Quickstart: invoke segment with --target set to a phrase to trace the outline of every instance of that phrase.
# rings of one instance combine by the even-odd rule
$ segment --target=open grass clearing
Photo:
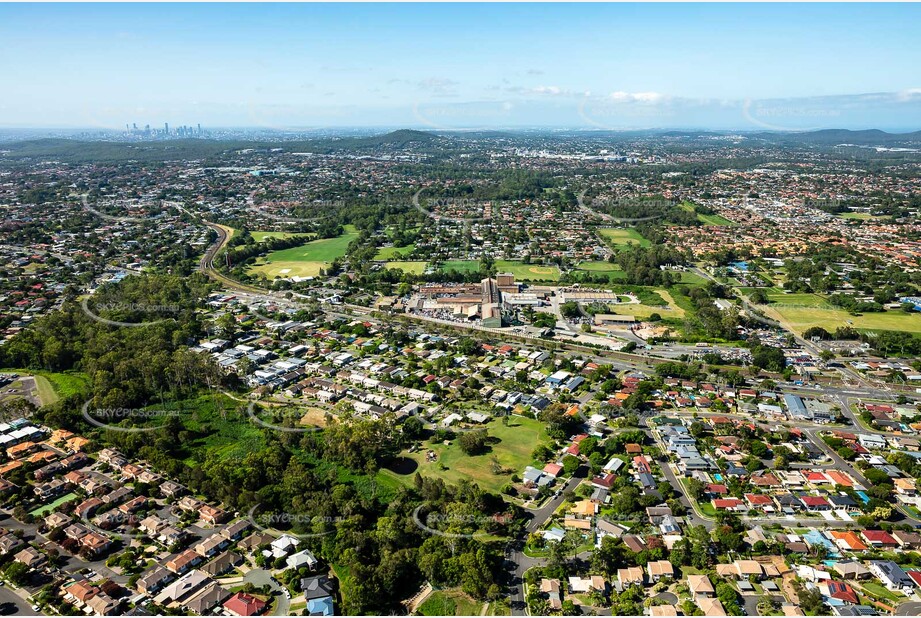
[[[308,238],[314,235],[313,234],[296,232],[274,231],[255,231],[250,234],[256,242],[261,242],[267,239],[271,239],[278,238],[285,239],[293,237],[301,237]]]
[[[346,226],[345,233],[335,238],[320,239],[311,241],[299,246],[270,253],[266,256],[258,259],[255,265],[249,271],[253,273],[264,273],[270,280],[279,277],[285,278],[296,276],[304,277],[317,276],[321,269],[327,268],[334,259],[345,255],[349,244],[359,235],[353,226]]]
[[[517,281],[538,280],[544,280],[555,281],[559,280],[560,274],[559,268],[555,265],[526,264],[520,261],[497,260],[495,266],[497,273],[509,272],[514,275]]]
[[[862,331],[899,331],[915,333],[921,333],[921,315],[905,313],[897,310],[875,313],[865,313],[855,316],[842,309],[778,305],[761,306],[768,315],[773,312],[777,314],[796,331],[801,333],[811,327],[818,326],[830,331],[838,327],[850,326]]]
[[[491,437],[499,440],[486,453],[474,456],[467,455],[461,449],[456,438],[448,444],[425,442],[419,452],[402,454],[419,464],[415,471],[425,476],[442,478],[449,483],[456,483],[461,480],[472,480],[488,491],[498,492],[502,486],[509,482],[513,474],[521,474],[525,467],[534,463],[531,455],[536,445],[549,441],[543,422],[519,416],[511,416],[507,427],[497,418],[483,425]],[[396,479],[408,486],[412,484],[414,474],[401,475],[389,470],[383,469],[380,474]],[[438,455],[434,462],[426,462],[426,454],[430,449]],[[494,473],[494,458],[503,469],[500,474]]]
[[[386,268],[401,270],[406,273],[420,275],[424,273],[428,265],[426,261],[391,261],[386,264]]]
[[[441,263],[438,269],[444,272],[456,271],[462,273],[477,272],[480,268],[479,262],[475,260],[449,260]]]
[[[62,496],[52,502],[30,512],[29,514],[34,517],[42,517],[50,513],[60,505],[72,500],[78,499],[80,497],[75,493],[69,493]]]
[[[642,247],[650,247],[652,243],[633,228],[599,228],[597,231],[605,241],[615,246],[638,245]]]
[[[398,259],[409,256],[415,249],[415,245],[411,244],[404,247],[381,247],[375,256],[374,260],[390,260],[395,258]]]
[[[478,616],[482,612],[483,603],[474,600],[457,588],[446,590],[437,590],[431,593],[427,599],[415,611],[422,616]]]

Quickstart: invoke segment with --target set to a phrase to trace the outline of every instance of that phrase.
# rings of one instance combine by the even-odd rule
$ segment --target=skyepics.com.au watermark
[[[251,402],[246,409],[247,415],[257,424],[268,429],[286,433],[307,433],[321,431],[322,427],[311,426],[302,424],[306,411],[289,408],[276,409],[259,407],[255,402]],[[284,423],[286,418],[297,424],[292,425],[278,424],[279,423]],[[260,414],[268,416],[270,420],[266,420]]]
[[[785,101],[755,101],[751,99],[746,99],[741,106],[743,117],[753,124],[772,131],[808,131],[815,130],[827,123],[821,121],[833,120],[841,116],[841,110],[817,106],[813,103],[807,102],[796,103]]]
[[[591,95],[579,98],[577,106],[577,113],[585,123],[599,129],[616,131],[644,126],[667,124],[666,120],[675,116],[675,112],[671,105],[671,98],[657,93],[629,93],[618,92],[605,96],[597,96]]]
[[[81,308],[85,315],[100,323],[112,326],[123,327],[143,327],[166,321],[168,317],[149,319],[150,315],[163,315],[174,317],[182,311],[182,306],[175,304],[152,304],[132,302],[103,302],[90,307],[90,298],[86,297],[80,301]],[[145,319],[131,322],[127,321],[110,319],[102,316],[98,312],[129,314],[141,314]]]
[[[112,431],[127,433],[140,433],[156,431],[162,427],[162,419],[184,416],[185,411],[177,409],[140,408],[116,407],[93,407],[93,400],[88,400],[81,408],[83,418],[91,424],[97,427]]]
[[[279,537],[284,535],[298,539],[306,539],[327,536],[336,532],[336,525],[347,520],[347,517],[335,516],[313,515],[280,511],[272,511],[264,508],[260,503],[249,510],[246,517],[253,527],[261,532]]]
[[[415,525],[427,533],[448,538],[465,538],[469,539],[492,538],[505,538],[501,533],[501,527],[511,522],[511,516],[503,514],[489,515],[454,513],[424,512],[426,507],[422,505],[413,510],[412,519]]]
[[[89,514],[89,509],[85,509],[81,512],[76,513],[79,517],[82,524],[93,532],[108,538],[118,539],[124,543],[132,541],[134,534],[121,532],[119,530],[126,526],[137,529],[135,528],[138,522],[135,516],[118,510],[111,510],[92,519]]]

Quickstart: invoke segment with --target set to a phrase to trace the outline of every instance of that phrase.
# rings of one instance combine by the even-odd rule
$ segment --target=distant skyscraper
[[[168,123],[166,123],[164,124],[165,130],[164,128],[165,134],[165,135],[169,135],[169,127]]]

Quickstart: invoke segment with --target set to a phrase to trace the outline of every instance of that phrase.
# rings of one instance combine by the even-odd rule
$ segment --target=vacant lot
[[[458,589],[434,591],[416,610],[418,614],[425,616],[479,616],[483,604],[474,600]]]
[[[647,247],[651,246],[651,242],[642,236],[633,228],[601,228],[597,230],[603,239],[615,246],[638,245],[643,247]]]
[[[251,268],[251,272],[258,273],[264,273],[270,280],[277,277],[310,276],[317,276],[321,269],[327,268],[334,259],[345,255],[348,246],[358,235],[353,226],[347,226],[344,234],[335,238],[314,240],[293,248],[273,252],[262,258]]]
[[[461,450],[456,439],[448,445],[425,442],[419,452],[403,454],[418,463],[417,471],[424,476],[436,476],[450,483],[455,483],[461,480],[472,480],[488,491],[498,492],[511,478],[512,474],[521,474],[525,467],[533,463],[531,454],[537,445],[549,441],[543,423],[536,420],[517,416],[509,417],[509,423],[507,427],[499,420],[494,420],[482,426],[488,430],[489,436],[496,439],[489,451],[481,455],[469,456]],[[389,470],[381,470],[381,474],[397,478],[406,485],[412,484],[413,474],[399,475]],[[425,455],[428,450],[433,450],[437,455],[436,461],[427,463]],[[495,473],[493,461],[498,461],[499,474]]]

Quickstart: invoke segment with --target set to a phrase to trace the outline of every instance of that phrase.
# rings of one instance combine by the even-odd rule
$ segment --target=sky
[[[0,127],[124,128],[125,123],[249,127],[284,130],[329,127],[401,127],[447,129],[550,127],[601,129],[683,128],[801,130],[824,128],[921,129],[921,5],[915,4],[275,4],[0,4]]]

